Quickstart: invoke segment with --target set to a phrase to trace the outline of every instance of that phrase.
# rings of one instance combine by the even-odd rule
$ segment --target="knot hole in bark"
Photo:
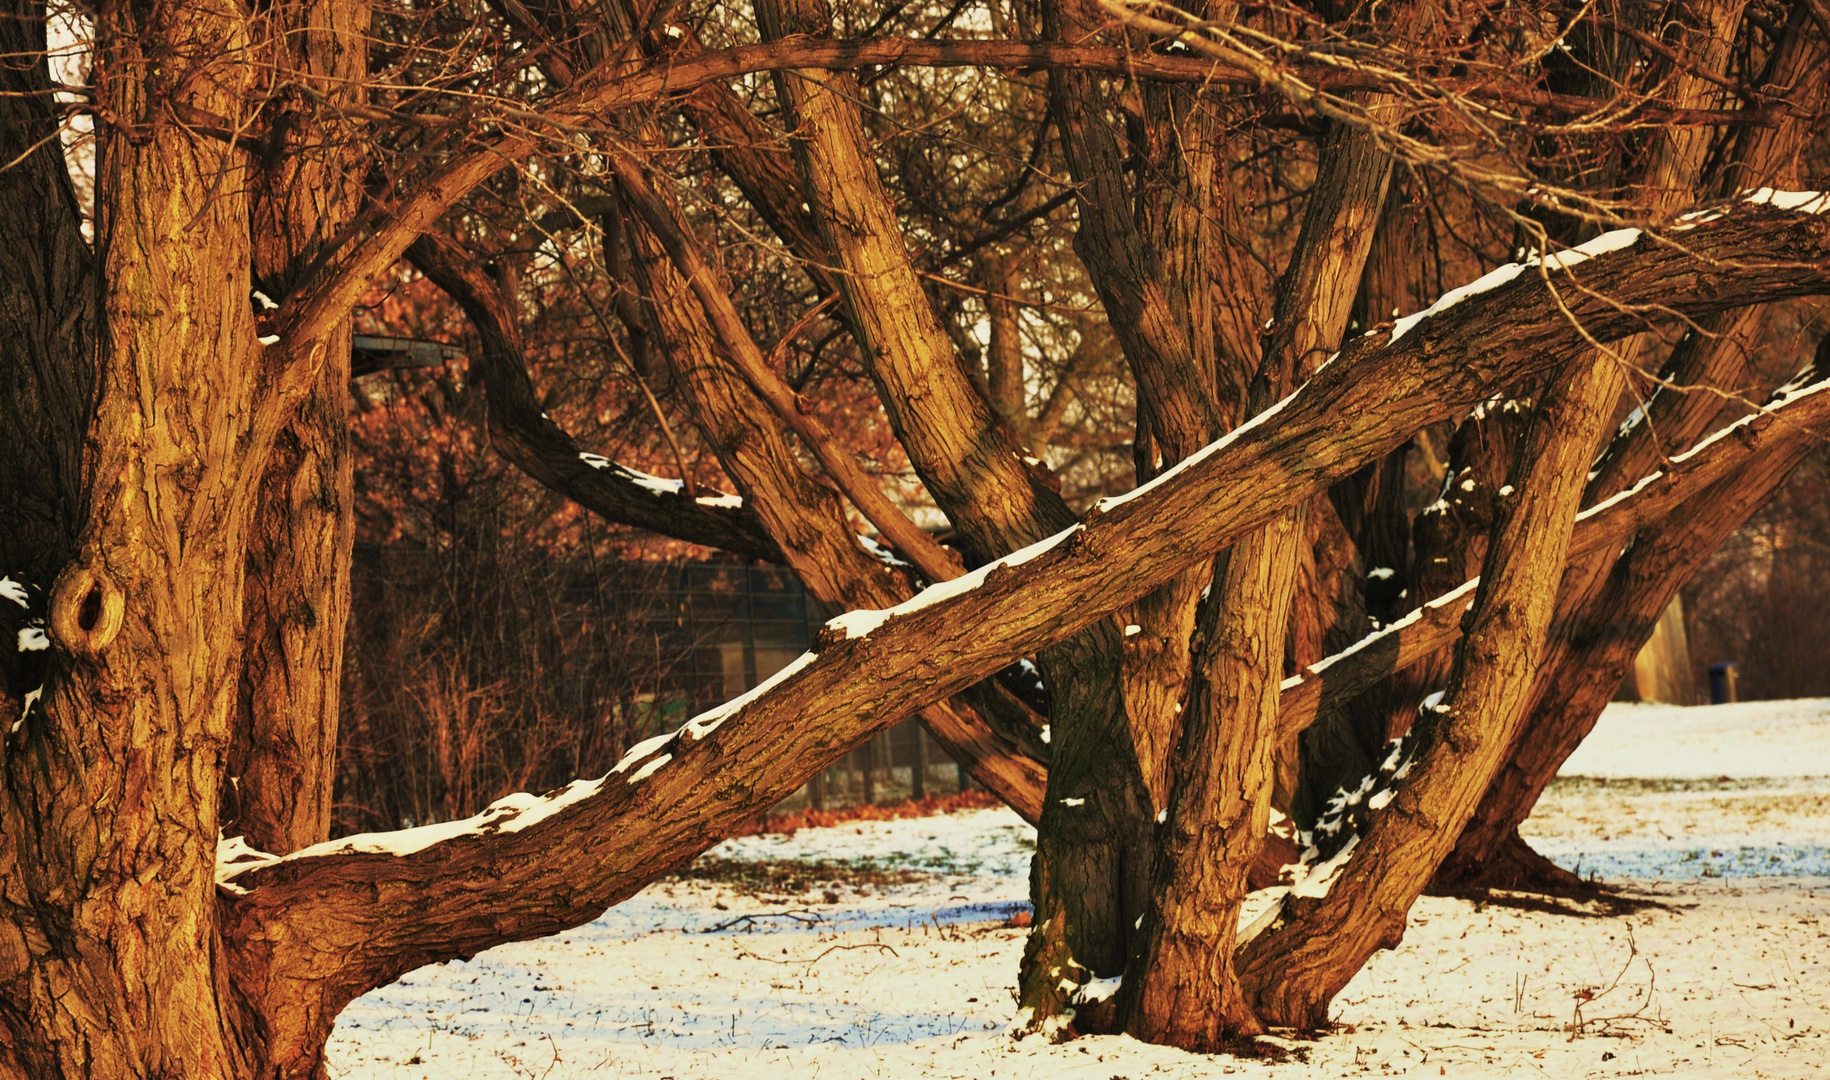
[[[54,638],[69,651],[78,655],[93,657],[113,641],[122,625],[124,613],[124,596],[117,586],[88,566],[79,564],[65,569],[51,591],[50,622]]]

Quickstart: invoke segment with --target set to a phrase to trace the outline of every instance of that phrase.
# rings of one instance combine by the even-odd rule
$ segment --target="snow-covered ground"
[[[1525,827],[1529,840],[1563,864],[1621,879],[1666,904],[1628,917],[1581,919],[1427,897],[1415,907],[1403,945],[1375,957],[1335,1001],[1336,1033],[1301,1045],[1308,1060],[1278,1064],[1194,1056],[1113,1036],[1061,1044],[1011,1039],[1012,987],[1025,932],[1007,924],[1025,905],[1033,832],[1007,811],[995,810],[732,839],[711,852],[716,858],[844,864],[805,879],[739,887],[694,880],[658,883],[589,925],[553,938],[494,949],[468,962],[427,967],[354,1003],[341,1017],[329,1051],[333,1078],[803,1077],[996,1078],[1291,1077],[1367,1075],[1585,1077],[1806,1077],[1830,1074],[1830,699],[1703,708],[1612,706]]]

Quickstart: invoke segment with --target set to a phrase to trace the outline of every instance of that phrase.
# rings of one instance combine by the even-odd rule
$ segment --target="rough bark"
[[[241,999],[229,990],[214,900],[217,801],[235,696],[245,532],[252,508],[244,450],[263,365],[249,303],[248,198],[217,178],[247,168],[242,152],[183,130],[165,110],[187,105],[221,114],[232,110],[247,60],[246,19],[229,6],[197,5],[150,14],[107,5],[97,14],[98,104],[105,109],[98,186],[97,250],[103,282],[96,405],[84,448],[90,496],[75,559],[59,573],[48,611],[56,652],[43,706],[6,740],[0,822],[9,906],[0,971],[0,1069],[17,1077],[248,1077],[260,1052]],[[166,65],[170,98],[149,95],[139,76],[151,65]]]
[[[1059,544],[883,618],[855,616],[824,635],[818,655],[758,696],[636,755],[605,783],[502,802],[472,828],[351,841],[234,867],[213,887],[219,797],[240,668],[248,533],[271,446],[320,384],[333,336],[358,294],[455,200],[536,149],[535,137],[516,130],[430,171],[424,186],[350,230],[337,258],[285,297],[278,347],[262,351],[248,304],[250,244],[247,147],[260,141],[182,118],[242,119],[250,21],[240,9],[168,6],[151,11],[102,6],[98,104],[104,124],[99,375],[84,461],[89,511],[76,521],[77,557],[59,576],[49,605],[54,665],[43,706],[5,740],[0,828],[8,916],[0,928],[0,1073],[28,1076],[307,1076],[318,1070],[324,1033],[349,997],[421,963],[576,924],[692,854],[897,716],[958,691],[1035,648],[1075,637],[1090,655],[1111,655],[1109,614],[1395,447],[1413,431],[1515,380],[1541,377],[1578,346],[1532,274],[1418,324],[1404,340],[1364,339],[1269,415],[1129,500],[1108,505]],[[1582,264],[1582,282],[1610,299],[1571,294],[1575,314],[1604,341],[1635,331],[1654,300],[1692,315],[1826,287],[1830,225],[1794,212],[1738,206],[1685,236],[1706,259],[1644,243]],[[563,126],[750,63],[864,54],[787,42],[693,66],[639,65],[582,76],[549,113]],[[1049,523],[1011,514],[1009,534],[1039,536]],[[983,447],[951,447],[963,462]]]
[[[1516,490],[1530,494],[1502,503],[1471,619],[1441,703],[1419,715],[1406,740],[1394,749],[1392,803],[1360,826],[1347,815],[1368,792],[1343,789],[1336,839],[1350,852],[1338,877],[1313,889],[1299,885],[1243,944],[1237,961],[1242,982],[1259,1016],[1268,1023],[1312,1029],[1326,1024],[1328,1003],[1376,950],[1394,946],[1402,937],[1406,915],[1459,835],[1527,712],[1523,701],[1546,645],[1554,604],[1554,583],[1561,574],[1595,437],[1607,420],[1620,375],[1607,360],[1579,359],[1545,394],[1510,479]]]
[[[1051,108],[1075,190],[1078,220],[1074,243],[1133,375],[1137,396],[1133,458],[1141,484],[1224,431],[1228,420],[1215,399],[1216,366],[1212,292],[1208,272],[1216,144],[1215,117],[1193,92],[1161,84],[1147,84],[1142,95],[1148,133],[1126,151],[1112,131],[1107,90],[1088,74],[1052,71],[1049,80]],[[1121,974],[1147,897],[1156,811],[1169,804],[1170,758],[1187,692],[1191,639],[1199,598],[1212,579],[1211,567],[1200,566],[1148,594],[1127,610],[1116,682],[1096,705],[1115,710],[1122,724],[1102,717],[1056,724],[1054,740],[1066,775],[1072,769],[1086,778],[1080,785],[1058,783],[1057,800],[1086,800],[1082,786],[1110,794],[1087,812],[1082,802],[1063,802],[1039,839],[1031,889],[1038,914],[1021,973],[1020,1003],[1036,1026],[1065,1015],[1076,983]],[[1046,34],[1084,38],[1088,31],[1057,3],[1043,8]],[[1110,760],[1115,746],[1136,757],[1137,769],[1103,777],[1098,763]],[[1118,897],[1099,906],[1076,903],[1081,896]],[[1076,1027],[1099,1030],[1089,1006]]]
[[[1195,683],[1174,755],[1174,786],[1152,882],[1153,890],[1118,1003],[1128,1032],[1142,1039],[1209,1053],[1262,1031],[1231,966],[1240,908],[1269,818],[1283,658],[1299,576],[1299,547],[1308,541],[1307,508],[1298,505],[1232,546],[1201,616]],[[1323,142],[1316,180],[1289,267],[1281,282],[1250,404],[1262,411],[1317,365],[1344,333],[1390,176],[1390,158],[1368,137],[1335,128]]]
[[[250,535],[242,632],[245,645],[234,735],[228,757],[221,827],[263,850],[290,851],[318,842],[329,834],[345,625],[349,608],[348,574],[354,531],[352,465],[348,438],[350,327],[347,321],[329,329],[320,343],[326,357],[302,405],[278,437],[264,476]],[[340,109],[362,102],[368,69],[369,5],[343,0],[277,5],[269,17],[284,33],[275,36],[273,63],[314,98],[309,104],[296,91],[269,105],[275,142],[254,178],[251,237],[255,279],[260,288],[283,297],[357,212],[362,196],[358,163],[363,152]]]

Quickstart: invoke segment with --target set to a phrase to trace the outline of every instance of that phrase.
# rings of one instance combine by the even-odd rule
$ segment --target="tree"
[[[1022,1000],[1038,1028],[1123,1026],[1146,1037],[1211,1050],[1277,1022],[1310,1026],[1433,878],[1478,882],[1498,862],[1533,869],[1511,830],[1587,726],[1673,591],[1775,489],[1827,424],[1826,363],[1741,419],[1687,388],[1740,390],[1735,357],[1759,337],[1748,307],[1830,291],[1830,198],[1745,188],[1807,168],[1826,40],[1814,6],[1655,9],[1370,13],[1283,8],[1185,25],[1127,8],[988,9],[990,36],[946,35],[961,13],[891,8],[856,41],[812,0],[766,0],[744,45],[744,12],[563,4],[388,11],[353,2],[97,5],[86,89],[52,82],[42,7],[10,0],[3,34],[1,408],[17,438],[0,449],[6,608],[23,651],[9,658],[0,808],[0,1076],[314,1076],[338,1010],[413,967],[579,924],[690,858],[883,726],[912,713],[1041,829]],[[351,524],[345,406],[352,309],[405,258],[465,310],[498,444],[526,472],[607,518],[786,564],[845,615],[767,686],[632,750],[610,775],[419,829],[325,840]],[[740,498],[661,481],[587,452],[542,407],[529,367],[521,273],[570,258],[567,236],[594,222],[603,276],[580,285],[645,391],[683,411]],[[985,171],[1020,209],[992,221],[961,214],[987,187],[948,191],[913,150],[893,161],[874,130],[892,92],[918,101],[958,89],[926,72],[1007,70],[998,124],[1028,131],[1029,159]],[[1067,392],[1107,344],[1123,356],[1135,397],[1135,491],[1086,506],[1061,493],[1034,441],[1067,430]],[[1524,421],[1459,448],[1442,514],[1462,525],[1404,545],[1403,449],[1428,428],[1525,399]],[[1024,343],[1013,247],[1060,252],[1070,205],[1078,269],[1057,280],[1097,297],[1109,331]],[[1271,921],[1235,941],[1236,915],[1279,789],[1326,793],[1304,831],[1303,881]],[[1408,227],[1435,240],[1503,238],[1520,258],[1393,326],[1367,314],[1423,305],[1402,261],[1407,207],[1440,218]],[[842,425],[800,396],[781,360],[829,309],[882,411]],[[921,530],[839,435],[885,428],[958,538],[952,552]],[[760,279],[791,267],[810,299],[791,316],[740,289],[730,237],[755,222],[774,234]],[[57,132],[66,106],[96,121],[92,240]],[[982,280],[974,307],[946,301],[904,233],[913,221]],[[1654,384],[1661,389],[1586,476],[1626,387]],[[1033,654],[1047,686],[1046,721],[997,674]],[[1391,552],[1417,597],[1368,589],[1389,576],[1339,552]],[[1052,197],[1029,189],[1057,163],[1071,176]],[[1103,1006],[1086,984],[1123,973],[1123,990]],[[1031,352],[1050,355],[1052,390],[1033,386]],[[1374,760],[1332,754],[1373,734]],[[1426,599],[1423,568],[1452,570]],[[1375,601],[1390,626],[1363,636]]]

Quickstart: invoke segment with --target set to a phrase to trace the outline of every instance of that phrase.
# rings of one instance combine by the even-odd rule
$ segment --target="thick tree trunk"
[[[326,356],[302,407],[278,437],[265,475],[250,536],[242,633],[245,651],[234,736],[228,757],[221,826],[227,835],[242,835],[255,848],[276,852],[296,850],[327,838],[330,821],[355,504],[348,437],[350,326],[347,321],[330,329],[321,343]],[[274,129],[287,135],[253,185],[253,260],[258,285],[283,297],[356,214],[362,196],[359,165],[365,151],[338,110],[363,103],[368,66],[369,5],[351,0],[311,0],[278,6],[270,17],[286,31],[274,39],[276,68],[289,73],[330,105],[328,109],[302,108],[295,101],[276,103]]]
[[[248,199],[220,178],[248,167],[241,152],[170,123],[166,108],[190,106],[220,115],[233,112],[248,45],[241,11],[209,5],[165,10],[146,21],[119,7],[104,7],[97,18],[97,108],[102,117],[96,241],[104,281],[98,391],[85,462],[93,484],[76,560],[61,571],[50,600],[50,628],[58,652],[43,705],[6,744],[0,823],[9,905],[0,994],[0,1064],[16,1077],[245,1077],[254,1073],[260,1054],[241,998],[229,991],[215,904],[217,802],[235,698],[244,547],[253,491],[243,470],[262,464],[248,430],[262,365],[249,296]],[[141,75],[156,66],[168,71],[171,100],[149,96]]]
[[[1240,906],[1269,820],[1283,661],[1302,562],[1299,549],[1308,541],[1307,509],[1299,505],[1232,547],[1203,613],[1195,682],[1174,759],[1174,784],[1162,846],[1152,876],[1152,893],[1119,1003],[1127,1031],[1140,1038],[1208,1052],[1263,1030],[1240,988],[1232,964]],[[1317,176],[1290,264],[1282,281],[1251,394],[1256,412],[1268,407],[1331,352],[1344,332],[1390,177],[1390,159],[1372,138],[1336,129],[1323,141]]]

